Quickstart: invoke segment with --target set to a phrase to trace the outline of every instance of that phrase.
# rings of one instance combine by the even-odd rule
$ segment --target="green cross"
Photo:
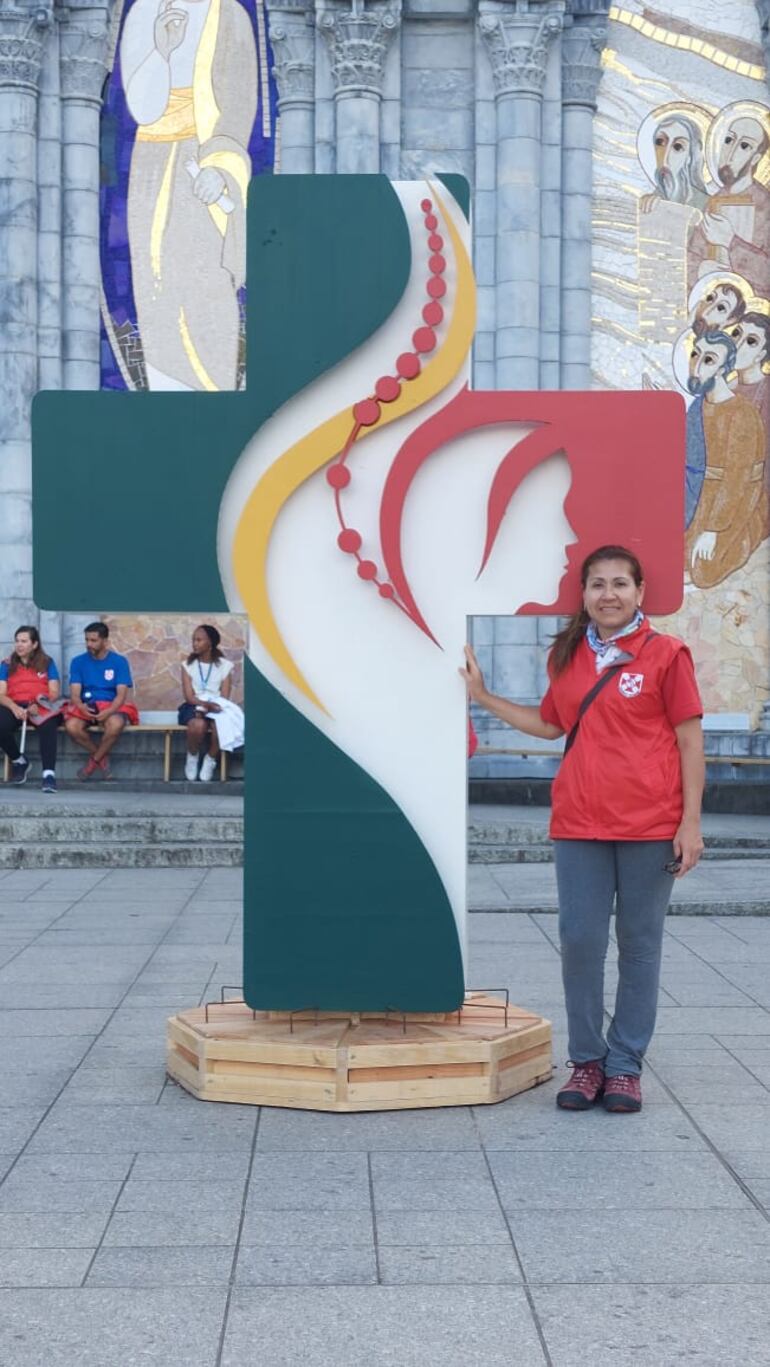
[[[408,235],[396,197],[384,177],[260,177],[250,190],[248,260],[248,386],[245,392],[212,394],[41,393],[33,409],[34,578],[36,603],[47,610],[89,611],[97,601],[111,612],[227,612],[217,561],[217,520],[224,487],[247,442],[274,410],[365,341],[390,314],[406,285],[410,263]],[[449,901],[434,866],[403,814],[381,787],[309,723],[245,660],[246,759],[244,906],[244,991],[253,1008],[446,1010],[458,1006],[464,991],[459,940]]]

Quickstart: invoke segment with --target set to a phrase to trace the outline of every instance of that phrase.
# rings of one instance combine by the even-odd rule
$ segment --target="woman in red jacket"
[[[15,632],[13,654],[0,664],[0,746],[12,761],[12,781],[16,784],[25,783],[30,762],[22,755],[14,733],[26,718],[35,725],[38,735],[42,767],[42,791],[56,793],[55,771],[57,744],[56,732],[62,717],[56,714],[45,717],[40,701],[55,702],[60,692],[59,674],[55,663],[43,650],[37,628],[24,625]]]
[[[555,637],[548,661],[549,688],[539,707],[519,705],[490,693],[469,647],[464,675],[471,699],[520,732],[552,740],[566,734],[565,755],[553,784],[551,826],[559,901],[559,925],[572,1076],[556,1097],[564,1109],[586,1110],[601,1098],[608,1112],[640,1110],[642,1061],[655,1025],[664,922],[674,877],[682,877],[697,863],[703,848],[699,819],[704,779],[701,704],[689,650],[680,640],[654,632],[642,611],[645,584],[638,558],[621,546],[603,546],[586,558],[581,571],[583,607]],[[603,1005],[604,969],[612,910],[616,911],[619,976],[614,1015],[605,1036]]]

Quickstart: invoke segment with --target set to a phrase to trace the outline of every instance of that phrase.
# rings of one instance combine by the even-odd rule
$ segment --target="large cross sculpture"
[[[212,394],[43,393],[33,410],[35,598],[46,609],[211,613],[239,609],[249,614],[250,646],[245,668],[246,745],[244,991],[252,1008],[431,1011],[457,1008],[464,994],[466,701],[457,672],[468,614],[571,611],[577,602],[577,566],[588,551],[606,542],[627,543],[649,567],[647,607],[665,613],[678,607],[682,588],[684,407],[670,394],[477,392],[466,385],[475,316],[475,290],[468,251],[467,190],[458,177],[395,185],[376,177],[263,177],[252,184],[249,211],[248,386],[244,392]]]

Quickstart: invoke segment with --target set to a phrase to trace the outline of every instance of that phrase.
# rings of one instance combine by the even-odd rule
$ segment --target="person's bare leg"
[[[114,747],[126,724],[125,719],[121,714],[113,714],[104,722],[104,733],[98,746],[93,753],[95,763],[100,764]]]
[[[65,718],[65,728],[67,733],[74,742],[94,757],[97,748],[97,744],[89,733],[87,721],[77,718]]]
[[[218,758],[220,752],[220,748],[216,723],[213,719],[210,723],[210,736],[208,750],[210,757],[214,759]]]
[[[208,728],[208,722],[205,717],[198,717],[190,719],[187,723],[187,734],[186,738],[188,754],[197,756],[199,753]]]

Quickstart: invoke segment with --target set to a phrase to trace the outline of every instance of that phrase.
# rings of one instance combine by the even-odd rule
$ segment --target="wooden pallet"
[[[169,1019],[167,1029],[167,1069],[170,1076],[201,1100],[343,1112],[495,1103],[552,1078],[551,1024],[539,1015],[514,1006],[505,1007],[499,998],[470,993],[460,1011],[450,1015],[252,1012],[241,1000],[191,1009]]]

